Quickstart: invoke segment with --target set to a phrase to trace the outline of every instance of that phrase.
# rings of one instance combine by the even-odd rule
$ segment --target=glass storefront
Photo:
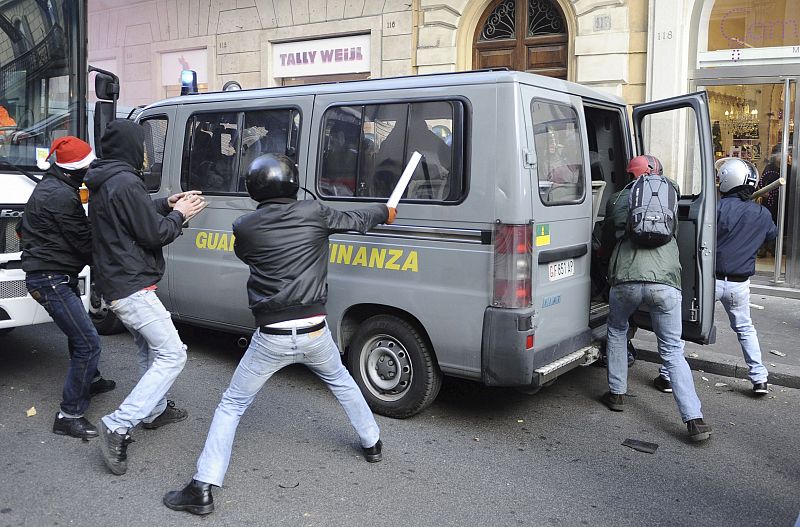
[[[787,184],[761,198],[761,202],[770,212],[779,229],[779,239],[762,247],[758,255],[756,270],[759,278],[774,285],[800,286],[800,183],[791,154],[798,151],[798,136],[795,132],[796,122],[800,120],[800,107],[797,103],[797,86],[800,76],[800,4],[797,0],[706,0],[698,33],[695,87],[708,91],[716,159],[731,156],[748,160],[756,166],[762,176],[760,187],[782,177]]]

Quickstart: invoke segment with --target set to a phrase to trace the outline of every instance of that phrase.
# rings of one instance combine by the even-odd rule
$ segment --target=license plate
[[[548,264],[548,277],[549,281],[555,281],[575,275],[575,266],[574,259],[567,259]]]

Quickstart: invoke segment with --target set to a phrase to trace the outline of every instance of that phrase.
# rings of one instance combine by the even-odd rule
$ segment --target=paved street
[[[763,401],[750,398],[748,382],[696,372],[695,378],[707,418],[716,430],[709,444],[699,447],[688,444],[672,398],[649,387],[657,366],[639,361],[631,371],[630,397],[624,414],[611,413],[596,400],[605,391],[605,370],[593,366],[574,371],[534,396],[452,380],[446,381],[438,400],[425,412],[407,421],[378,417],[385,445],[383,463],[365,464],[355,436],[337,402],[305,368],[290,368],[274,376],[243,420],[224,489],[215,489],[216,513],[201,519],[166,509],[160,502],[163,492],[181,487],[191,476],[214,409],[241,354],[230,335],[180,327],[190,350],[190,360],[170,395],[191,413],[188,420],[156,431],[136,430],[129,451],[129,473],[118,478],[107,473],[95,444],[54,435],[50,431],[66,363],[65,339],[52,324],[18,329],[0,339],[0,526],[79,525],[338,525],[676,525],[792,525],[800,512],[800,454],[798,450],[800,391],[778,387]],[[134,384],[133,344],[127,334],[104,338],[103,374],[118,381],[118,390],[95,398],[88,417],[94,420],[118,403]],[[628,437],[660,444],[654,455],[633,451],[619,444]],[[26,411],[34,405],[38,414],[26,418]]]

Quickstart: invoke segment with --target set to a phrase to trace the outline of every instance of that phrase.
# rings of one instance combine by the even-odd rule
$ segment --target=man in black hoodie
[[[205,202],[195,193],[182,193],[153,201],[149,195],[141,172],[144,162],[144,131],[140,125],[128,120],[116,120],[109,124],[101,140],[103,159],[93,163],[86,177],[86,183],[90,191],[89,215],[92,225],[92,245],[94,256],[95,284],[113,312],[133,335],[138,351],[138,362],[141,379],[116,411],[103,417],[98,424],[101,452],[106,465],[117,476],[127,471],[127,446],[130,441],[129,431],[141,421],[144,428],[152,429],[185,419],[188,412],[176,408],[173,402],[164,398],[186,362],[186,346],[182,343],[169,314],[156,295],[156,284],[162,278],[165,268],[162,247],[172,242],[181,232],[183,223],[201,211]]]
[[[45,161],[38,164],[46,172],[27,202],[19,230],[22,242],[22,267],[26,274],[26,286],[33,298],[40,303],[67,337],[70,362],[62,393],[62,401],[53,424],[53,433],[85,439],[97,437],[97,430],[84,416],[91,396],[114,389],[115,382],[101,378],[97,367],[101,351],[100,338],[81,301],[78,285],[78,273],[91,262],[91,237],[90,226],[79,196],[79,188],[88,167],[95,157],[90,146],[76,137],[66,136],[54,141],[48,157],[55,154],[56,160],[54,166]]]

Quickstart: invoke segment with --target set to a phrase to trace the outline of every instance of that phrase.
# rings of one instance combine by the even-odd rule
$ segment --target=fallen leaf
[[[770,353],[781,357],[785,357],[786,355],[786,353],[781,352],[777,350],[770,350]]]
[[[36,415],[37,413],[35,406],[33,406],[27,410],[26,413],[27,417],[31,417]]]

